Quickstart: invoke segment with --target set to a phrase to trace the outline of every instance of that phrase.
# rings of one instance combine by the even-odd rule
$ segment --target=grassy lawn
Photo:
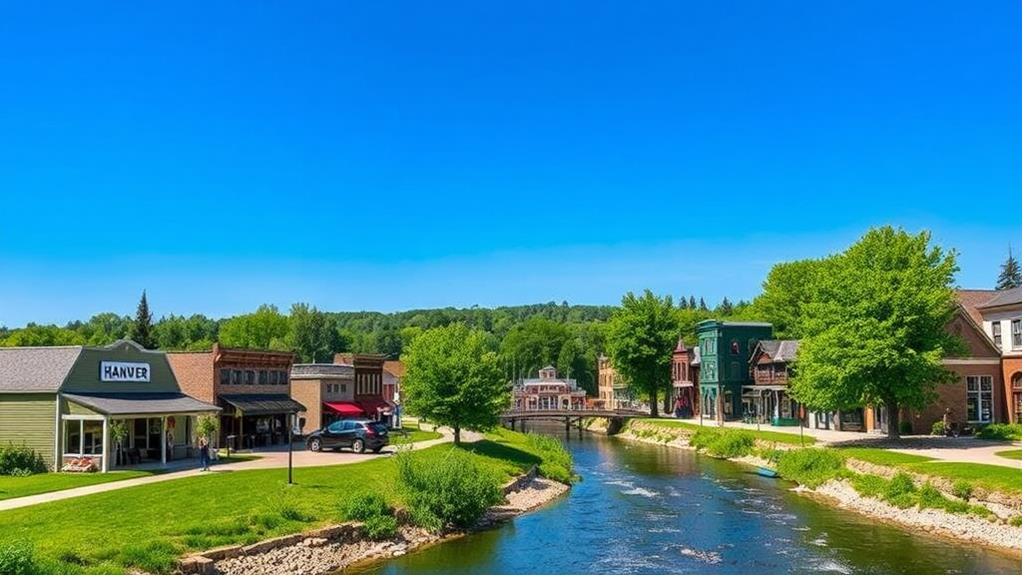
[[[406,425],[399,431],[396,430],[391,432],[391,444],[396,445],[402,445],[412,443],[442,438],[441,432],[416,429],[416,427]]]
[[[837,448],[841,453],[848,457],[854,458],[862,461],[879,465],[894,466],[932,461],[935,459],[918,455],[901,453],[878,448],[858,447],[844,447],[842,448]]]
[[[1005,458],[1010,459],[1018,460],[1022,460],[1022,449],[1016,449],[1014,450],[1008,450],[996,452],[995,455]]]
[[[843,455],[871,463],[893,467],[907,471],[952,480],[964,480],[984,489],[1012,494],[1022,493],[1022,470],[995,465],[963,462],[947,462],[924,456],[900,453],[877,448],[850,448],[837,448]],[[1011,450],[1003,453],[1013,453],[1015,458],[1022,458],[1022,450]]]
[[[153,473],[146,471],[116,471],[104,474],[100,473],[49,473],[20,477],[0,476],[0,500],[8,499],[58,491],[146,476]]]
[[[798,433],[791,433],[772,431],[759,431],[742,428],[736,428],[728,427],[725,429],[740,429],[751,434],[758,440],[769,442],[783,443],[789,445],[801,445],[802,442]],[[720,429],[715,426],[701,426],[697,424],[688,422],[668,419],[643,418],[636,420],[645,423],[667,428],[678,428],[693,431],[697,430],[703,427],[711,429]],[[804,445],[810,446],[815,444],[816,439],[809,435],[804,435]]]
[[[377,491],[394,505],[403,502],[397,481],[397,465],[393,458],[377,458],[360,463],[295,469],[296,486],[286,486],[286,469],[267,469],[214,473],[0,512],[0,544],[18,541],[31,541],[41,559],[60,564],[60,573],[120,573],[125,566],[135,566],[153,572],[170,572],[175,557],[184,552],[228,544],[253,542],[341,520],[341,503],[353,494],[370,490]],[[503,481],[525,469],[540,458],[513,434],[503,430],[485,441],[464,446],[481,466]],[[412,457],[442,457],[452,446],[440,445],[408,454]],[[75,563],[89,566],[88,571],[75,567]]]

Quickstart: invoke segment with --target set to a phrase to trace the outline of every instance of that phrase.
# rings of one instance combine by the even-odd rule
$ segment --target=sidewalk
[[[252,453],[259,459],[218,465],[214,465],[209,472],[203,472],[197,468],[183,470],[51,492],[4,500],[0,500],[0,511],[13,509],[138,486],[198,476],[210,473],[215,474],[257,469],[288,468],[288,452],[286,448],[269,451],[257,451]],[[345,451],[313,453],[302,448],[293,451],[293,467],[309,467],[342,465],[361,462],[376,458],[392,456],[395,447],[391,447],[379,454],[361,454]],[[424,449],[436,445],[453,441],[453,435],[448,429],[440,428],[441,438],[409,444],[413,450]],[[467,437],[465,441],[475,441]]]

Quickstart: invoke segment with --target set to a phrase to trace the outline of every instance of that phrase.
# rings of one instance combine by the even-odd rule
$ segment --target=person
[[[202,471],[209,471],[210,456],[209,443],[205,437],[201,437],[199,441],[199,452],[201,468]]]
[[[955,424],[953,416],[953,410],[949,407],[947,407],[943,415],[942,420],[945,435],[949,437],[956,436],[955,428]]]
[[[676,418],[682,418],[683,414],[684,406],[684,401],[680,395],[675,401],[674,410],[674,414]]]

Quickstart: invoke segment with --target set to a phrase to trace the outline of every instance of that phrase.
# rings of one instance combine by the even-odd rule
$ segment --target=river
[[[576,470],[583,478],[564,499],[497,529],[461,538],[357,571],[363,575],[522,575],[714,573],[723,575],[788,573],[925,574],[956,573],[971,574],[1022,573],[1022,559],[882,524],[788,491],[790,483],[759,477],[740,465],[695,454],[689,451],[585,434],[575,435],[566,443],[574,455]]]

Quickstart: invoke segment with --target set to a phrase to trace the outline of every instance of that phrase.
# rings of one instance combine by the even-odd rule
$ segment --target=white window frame
[[[997,346],[1000,347],[1002,346],[1002,326],[1000,321],[994,321],[991,325],[991,332],[992,338]]]
[[[104,453],[98,454],[84,454],[84,425],[85,421],[95,421],[104,422],[103,416],[75,415],[63,415],[61,422],[61,441],[65,444],[62,449],[64,457],[105,457],[105,438],[100,442]],[[79,440],[76,452],[69,452],[69,447],[66,443],[65,439],[67,434],[65,433],[67,422],[77,421],[79,426]],[[106,427],[104,425],[103,433],[105,437]]]
[[[989,375],[980,375],[976,376],[966,376],[966,416],[969,423],[989,423],[993,421],[993,377]],[[973,419],[968,411],[969,399],[975,398],[977,409],[977,419]],[[984,419],[984,398],[988,407],[987,414],[987,418]]]
[[[1022,319],[1013,319],[1010,324],[1011,328],[1012,345],[1012,349],[1022,349]]]

